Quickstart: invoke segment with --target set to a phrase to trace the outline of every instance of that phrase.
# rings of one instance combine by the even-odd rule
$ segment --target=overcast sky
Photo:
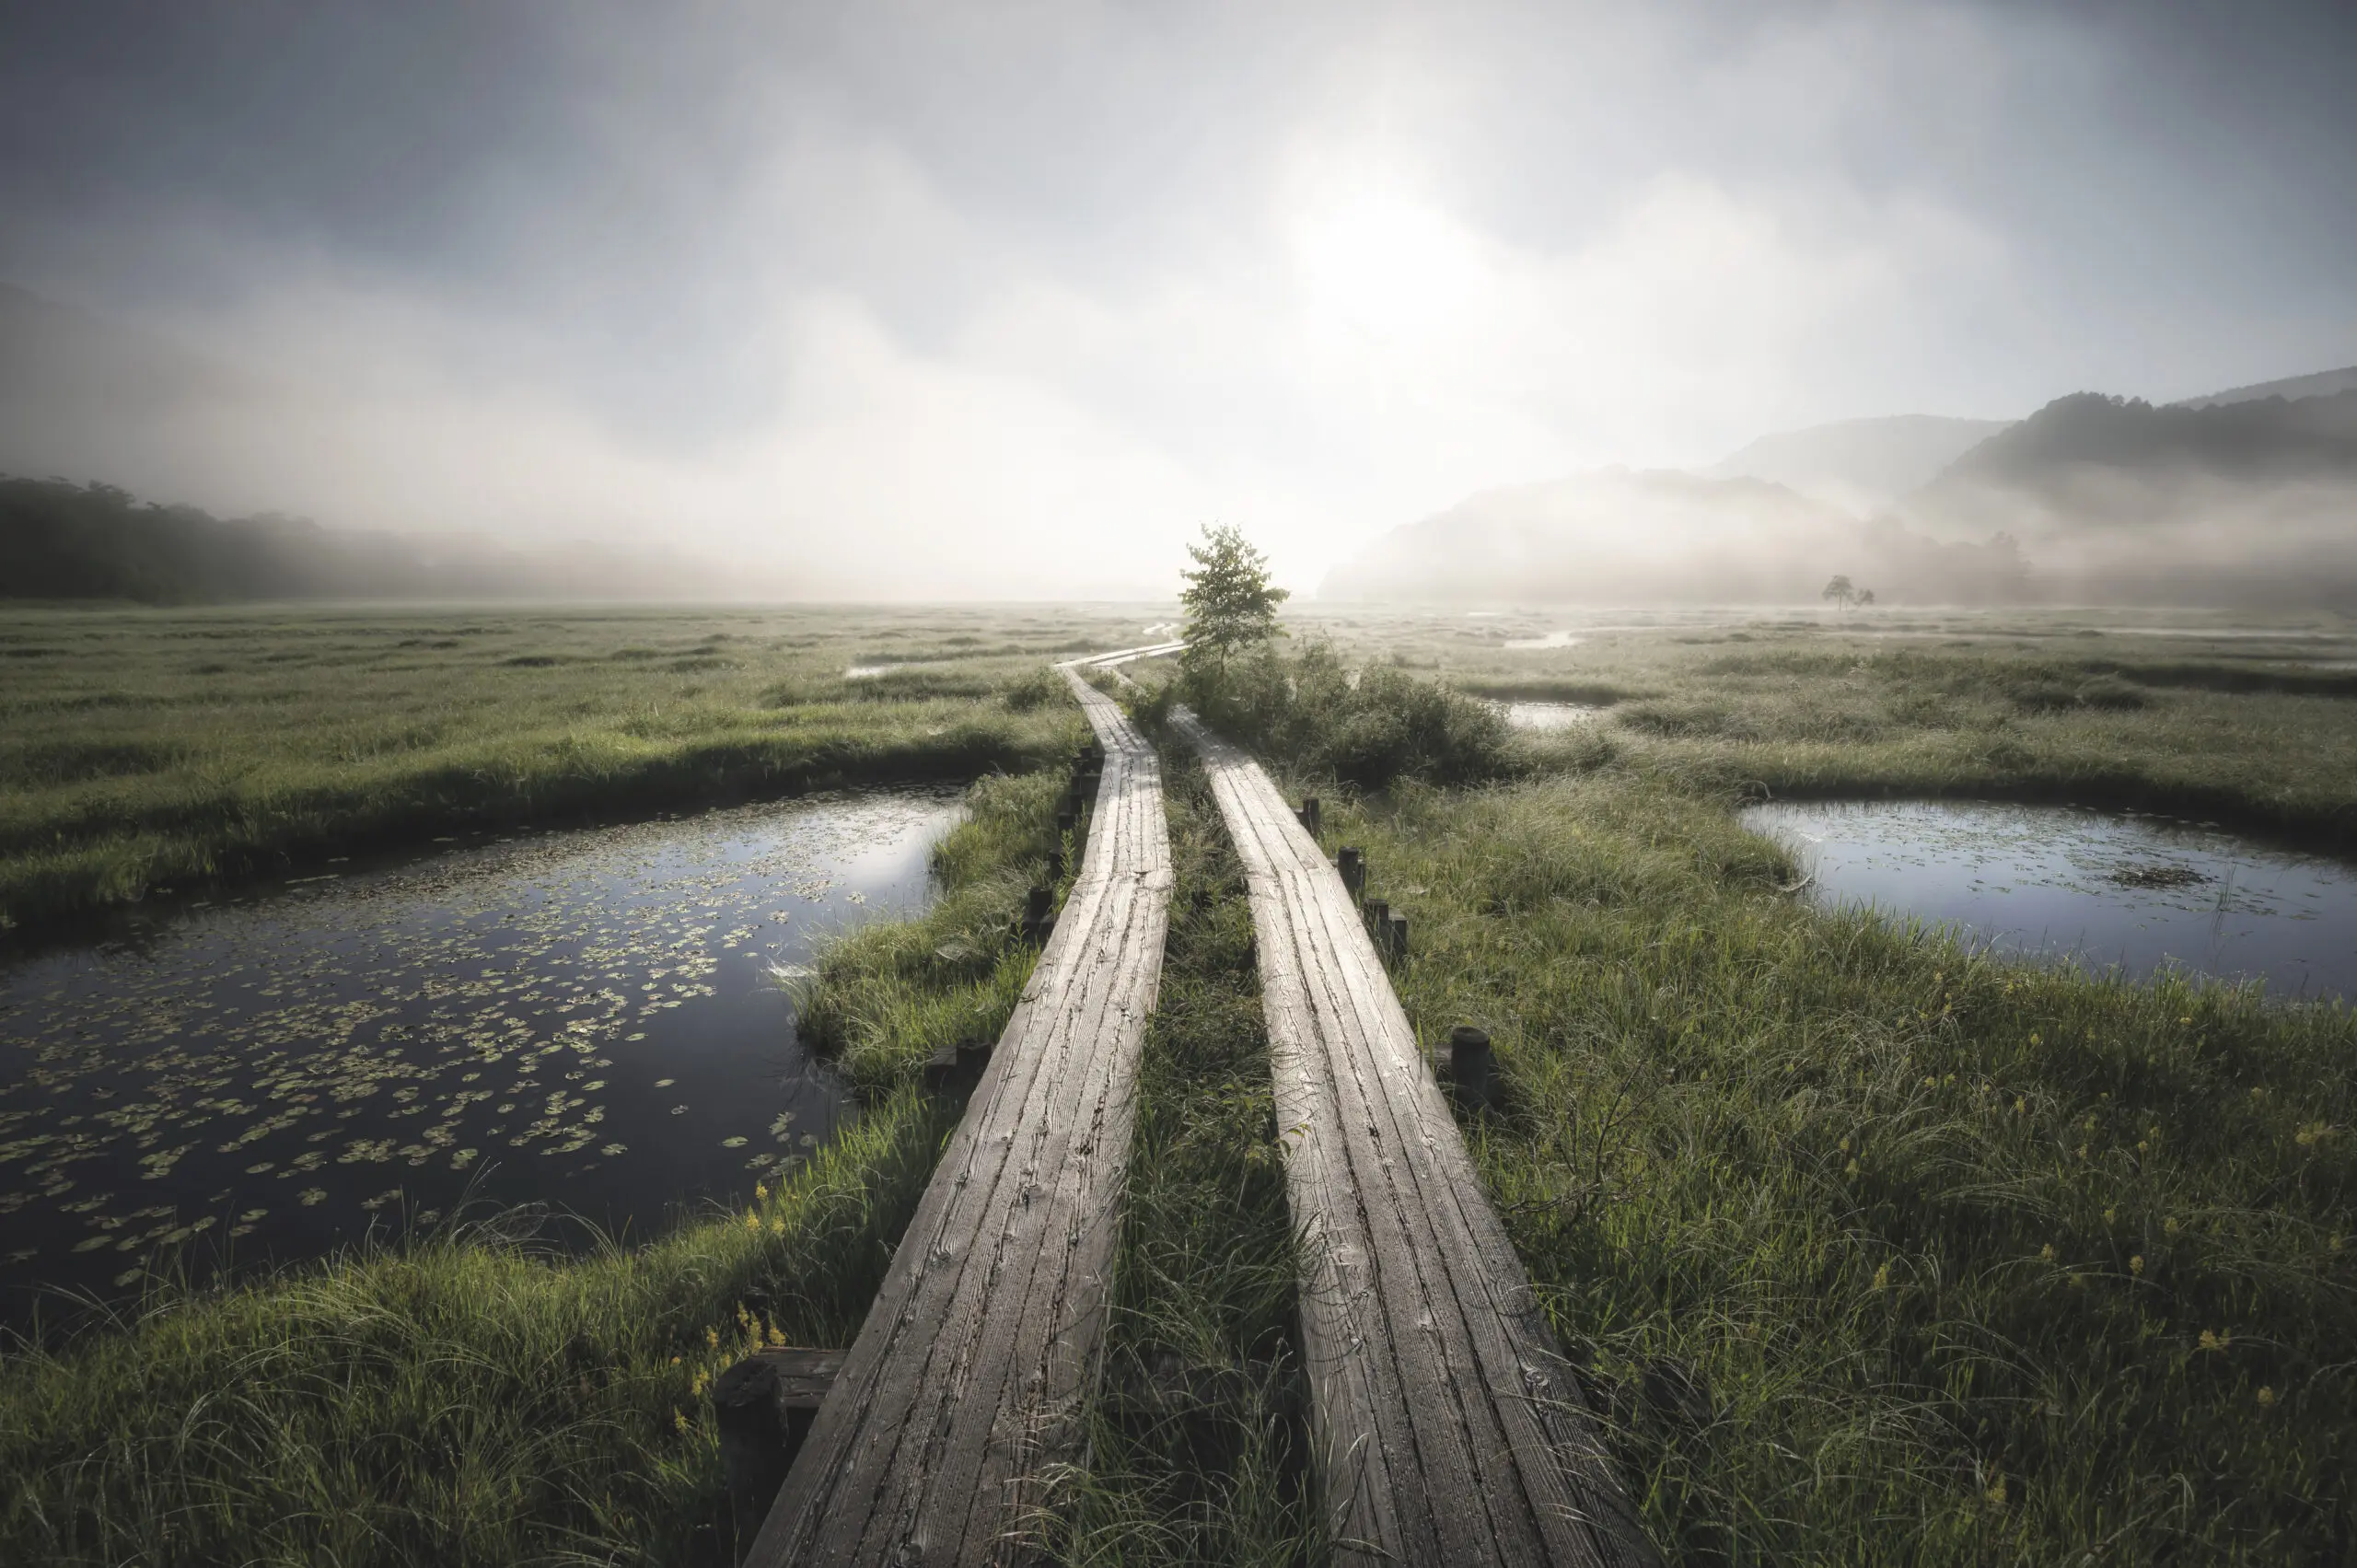
[[[184,343],[273,389],[100,474],[231,509],[283,507],[339,524],[615,538],[785,568],[810,593],[929,597],[1168,592],[1183,537],[1208,519],[1240,523],[1302,587],[1370,535],[1486,488],[1607,464],[1705,464],[1763,432],[1878,412],[2014,416],[2080,388],[2167,399],[2357,360],[2357,5],[888,5],[75,3],[7,6],[0,43],[0,280]]]

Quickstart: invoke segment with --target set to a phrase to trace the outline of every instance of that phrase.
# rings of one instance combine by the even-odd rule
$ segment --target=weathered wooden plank
[[[1097,1367],[1144,1028],[1158,987],[1172,874],[1156,757],[1114,703],[1066,670],[1106,752],[1086,851],[1064,911],[900,1244],[880,1291],[747,1560],[749,1563],[972,1564],[1018,1557],[1028,1480],[1074,1450]]]
[[[1654,1560],[1605,1457],[1575,1376],[1563,1360],[1422,1054],[1352,895],[1305,826],[1258,764],[1181,714],[1178,726],[1202,753],[1250,889],[1291,1202],[1304,1237],[1301,1322],[1320,1470],[1345,1561],[1607,1565],[1620,1568]]]

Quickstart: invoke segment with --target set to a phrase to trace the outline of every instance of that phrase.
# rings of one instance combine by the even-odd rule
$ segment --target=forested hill
[[[586,548],[528,554],[474,541],[331,531],[307,520],[273,516],[221,519],[193,506],[148,505],[112,486],[0,477],[0,598],[122,599],[166,605],[263,599],[667,598],[709,597],[711,580],[694,567],[621,558]]]
[[[2357,389],[2293,401],[2276,397],[2200,406],[2154,406],[2142,401],[2082,392],[2058,399],[2026,419],[1989,436],[1949,465],[1933,483],[2035,488],[2061,470],[2091,466],[2142,473],[2200,472],[2226,479],[2265,482],[2357,477]]]

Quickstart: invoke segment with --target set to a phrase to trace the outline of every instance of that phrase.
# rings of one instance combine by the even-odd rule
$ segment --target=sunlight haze
[[[102,482],[226,513],[284,511],[340,528],[661,548],[715,563],[751,596],[897,598],[1167,596],[1184,540],[1208,521],[1242,526],[1301,591],[1371,539],[1484,492],[1609,466],[1704,468],[1771,432],[1881,414],[2014,420],[2077,389],[2166,400],[2357,362],[2357,122],[2345,8],[1992,5],[1130,6],[1051,3],[1007,6],[127,6],[20,7],[0,28],[0,279],[75,319],[131,369],[71,377],[20,362],[1,385],[0,471]]]

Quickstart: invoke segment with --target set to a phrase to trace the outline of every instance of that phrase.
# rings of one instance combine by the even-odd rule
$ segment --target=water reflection
[[[1745,823],[1791,843],[1813,877],[1812,897],[1961,925],[2004,950],[2074,957],[2094,968],[2115,966],[2142,977],[2167,964],[2220,978],[2264,980],[2276,996],[2315,999],[2357,995],[2357,871],[2339,862],[2271,851],[2212,828],[2144,816],[2066,807],[1965,803],[1771,803],[1747,809]]]
[[[317,1254],[377,1225],[438,1217],[467,1199],[546,1202],[643,1235],[686,1202],[742,1189],[829,1137],[845,1109],[842,1087],[802,1056],[774,968],[805,961],[823,936],[865,918],[922,903],[929,847],[957,815],[955,794],[926,792],[808,800],[496,842],[389,871],[308,882],[265,900],[203,911],[138,943],[49,953],[0,971],[0,1312],[19,1318],[35,1285],[107,1292],[130,1286],[155,1249],[193,1242],[201,1255],[282,1260]]]
[[[1541,731],[1571,728],[1593,723],[1598,710],[1594,705],[1565,703],[1539,702],[1509,702],[1500,704],[1510,726],[1518,728]]]

